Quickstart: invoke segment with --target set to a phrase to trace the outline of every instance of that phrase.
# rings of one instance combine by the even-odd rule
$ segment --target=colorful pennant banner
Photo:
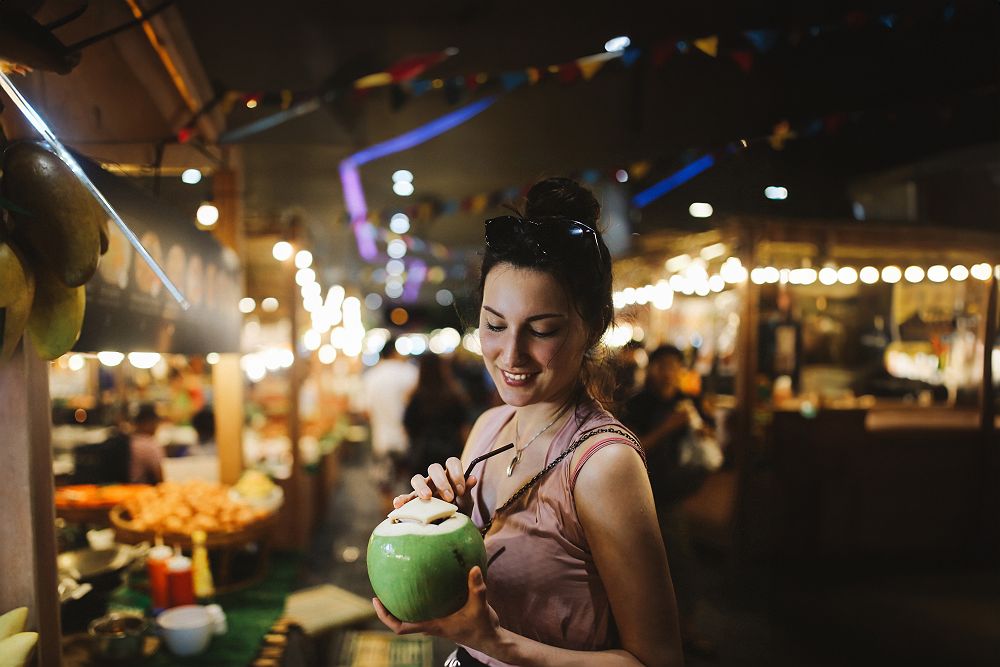
[[[955,3],[949,1],[939,4],[936,9],[910,5],[903,10],[882,12],[852,11],[831,22],[782,28],[762,28],[681,38],[667,38],[646,46],[631,46],[622,51],[588,55],[562,63],[493,73],[480,71],[439,78],[420,78],[429,69],[457,53],[452,49],[406,58],[384,71],[366,75],[345,86],[308,91],[260,91],[228,90],[209,103],[228,113],[239,103],[249,108],[267,107],[280,109],[273,119],[263,118],[251,124],[257,132],[318,108],[324,103],[345,95],[363,99],[374,89],[389,87],[391,108],[398,110],[410,100],[433,91],[443,92],[449,104],[456,104],[484,87],[505,92],[547,81],[556,81],[565,85],[592,80],[610,61],[619,60],[626,69],[645,57],[655,69],[663,68],[675,55],[688,56],[695,53],[717,59],[727,59],[744,72],[752,72],[758,56],[782,47],[797,47],[806,40],[824,38],[838,32],[871,29],[889,31],[909,28],[922,20],[935,19],[950,23],[956,15]],[[195,124],[191,122],[177,134],[182,144],[192,137]],[[248,134],[237,128],[230,132],[227,142],[238,141]]]

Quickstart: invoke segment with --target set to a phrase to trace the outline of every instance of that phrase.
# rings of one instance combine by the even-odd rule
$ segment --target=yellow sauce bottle
[[[215,591],[207,551],[205,544],[206,534],[202,529],[192,532],[192,569],[195,597],[201,600],[213,597]]]

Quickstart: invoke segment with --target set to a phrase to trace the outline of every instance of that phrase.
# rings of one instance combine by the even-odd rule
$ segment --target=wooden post
[[[242,440],[244,415],[243,392],[243,380],[240,365],[240,355],[236,353],[220,354],[219,361],[212,367],[213,395],[213,404],[217,452],[219,460],[219,478],[222,483],[231,485],[236,483],[242,473],[244,465]]]
[[[741,229],[739,236],[741,262],[749,274],[741,287],[742,305],[737,344],[738,363],[735,388],[736,398],[736,417],[735,424],[736,456],[735,462],[737,479],[731,529],[732,533],[731,566],[737,567],[746,555],[747,504],[752,466],[752,450],[754,443],[754,416],[757,393],[758,361],[757,357],[760,287],[750,280],[749,273],[756,266],[758,235],[755,229]]]
[[[3,537],[0,542],[0,613],[25,605],[29,608],[27,629],[39,631],[40,639],[36,651],[38,667],[57,667],[61,662],[61,634],[57,582],[54,492],[52,464],[50,402],[48,383],[48,363],[39,359],[26,337],[8,362],[0,364],[0,447],[3,463],[0,467],[0,505],[5,513]]]
[[[224,167],[217,170],[212,176],[213,192],[213,200],[219,210],[219,219],[212,229],[212,234],[222,245],[235,251],[238,255],[243,256],[243,226],[242,185],[241,172],[230,168]]]
[[[994,432],[996,412],[996,397],[992,367],[992,355],[994,343],[997,335],[998,315],[997,292],[998,286],[997,276],[995,272],[987,283],[988,294],[987,305],[981,330],[983,349],[983,366],[982,381],[980,393],[981,413],[981,426],[984,436],[988,436]]]

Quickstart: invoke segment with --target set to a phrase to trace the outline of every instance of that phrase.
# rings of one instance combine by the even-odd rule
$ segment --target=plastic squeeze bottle
[[[168,585],[170,593],[170,607],[195,604],[191,559],[183,556],[178,548],[175,553],[167,562]]]
[[[173,554],[171,548],[163,544],[162,537],[157,536],[155,545],[147,554],[146,561],[153,613],[157,614],[170,606],[170,600],[168,584],[167,562]]]
[[[196,598],[203,600],[213,597],[215,591],[206,545],[206,533],[202,530],[197,530],[192,533],[192,569],[194,592]]]

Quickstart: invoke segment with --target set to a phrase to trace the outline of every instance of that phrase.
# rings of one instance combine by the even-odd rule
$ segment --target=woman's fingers
[[[476,565],[468,572],[468,582],[470,594],[478,596],[485,600],[486,587],[484,578],[480,567]]]
[[[444,500],[451,502],[466,495],[468,491],[476,485],[477,479],[474,475],[470,475],[467,479],[463,478],[462,465],[459,459],[453,457],[446,462],[446,467],[436,463],[428,467],[428,477],[418,474],[414,475],[410,480],[413,491],[409,493],[396,496],[393,500],[393,505],[396,509],[417,496],[427,501],[436,494]]]
[[[419,495],[414,491],[407,494],[403,494],[395,497],[392,502],[394,508],[398,508]]]
[[[448,477],[458,496],[463,496],[466,491],[466,483],[461,460],[455,457],[452,457],[446,460],[445,466]]]
[[[424,476],[418,474],[411,477],[411,485],[414,489],[414,493],[425,500],[429,500],[433,494],[433,489],[429,486],[428,481]]]
[[[401,621],[394,616],[385,608],[377,597],[373,597],[372,601],[376,614],[380,620],[396,634],[399,635],[421,632],[420,625]]]
[[[455,497],[455,493],[447,473],[441,464],[435,463],[428,468],[428,474],[431,481],[437,489],[439,496],[446,501],[452,501]]]

